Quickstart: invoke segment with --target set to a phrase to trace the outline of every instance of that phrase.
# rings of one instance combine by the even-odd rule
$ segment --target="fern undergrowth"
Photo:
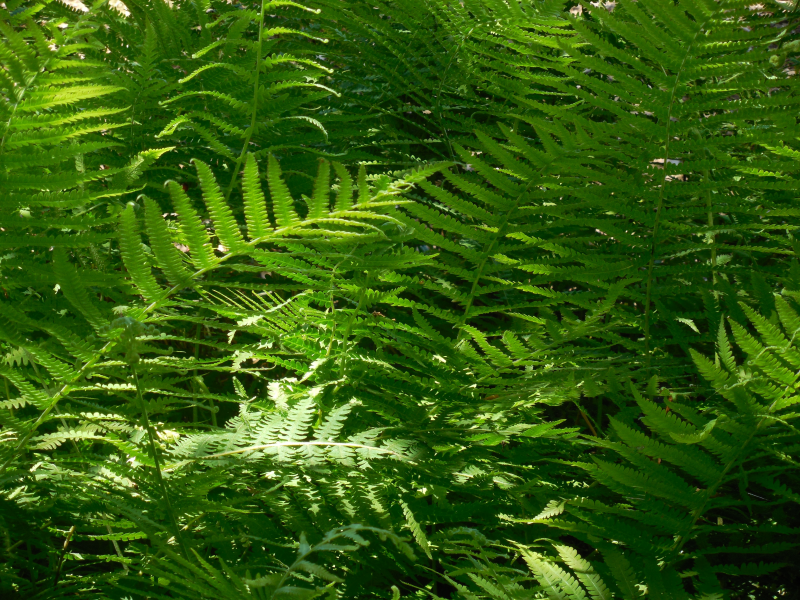
[[[3,598],[369,599],[762,600],[797,597],[800,586],[800,435],[796,423],[800,384],[800,182],[800,5],[794,0],[626,0],[593,3],[568,0],[258,0],[3,0],[0,7],[0,589]]]

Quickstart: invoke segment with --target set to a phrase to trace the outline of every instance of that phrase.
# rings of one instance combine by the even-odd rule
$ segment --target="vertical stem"
[[[211,416],[212,426],[216,428],[218,426],[216,412],[216,407],[214,406],[213,399],[209,398],[208,400],[209,404],[209,409]]]
[[[330,312],[332,324],[331,327],[331,337],[326,354],[326,358],[330,356],[335,339],[337,321],[336,320],[336,310],[334,294],[334,279],[338,265],[331,271],[330,290],[331,288],[330,297]]]
[[[228,201],[249,145],[256,123],[260,73],[262,61],[262,55],[263,25],[266,0],[262,0],[259,21],[259,28],[255,77],[251,120],[250,125],[246,132],[244,144],[233,171],[231,180],[225,192],[225,200]]]
[[[30,542],[26,540],[25,543],[26,551],[28,559],[28,569],[30,577],[30,581],[34,583],[38,582],[39,574],[38,566],[34,559],[32,550]]]
[[[693,47],[709,19],[716,17],[716,11],[713,16],[709,16],[705,22],[699,26],[694,36],[688,45],[682,61],[674,76],[675,82],[671,92],[665,124],[665,134],[663,174],[659,191],[659,196],[655,207],[655,215],[651,238],[647,271],[643,332],[644,336],[644,349],[646,357],[646,367],[650,368],[652,361],[652,357],[650,345],[650,330],[652,287],[654,276],[654,269],[658,247],[657,243],[660,221],[665,199],[665,190],[667,183],[667,171],[671,157],[670,153],[672,114],[677,97],[677,92],[680,85],[680,79],[687,61],[690,57]]]
[[[196,395],[196,387],[197,369],[196,367],[199,356],[199,343],[195,341],[194,348],[194,355],[195,367],[193,370],[193,379],[192,383],[193,397],[193,404],[192,408],[193,424],[196,425],[199,419]],[[199,322],[196,327],[195,340],[199,340],[201,332],[201,325]]]
[[[360,291],[358,304],[357,305],[348,321],[342,340],[342,359],[340,370],[340,379],[343,379],[346,371],[346,364],[348,348],[348,339],[351,333],[352,327],[356,318],[357,318],[366,297],[366,286],[369,282],[369,274],[366,280]]]
[[[116,539],[111,539],[112,544],[118,557],[124,561],[124,556],[118,543]],[[129,568],[125,562],[121,562],[121,563],[126,575],[129,573]],[[112,529],[107,523],[106,528],[109,536],[113,535]]]
[[[189,560],[189,556],[180,533],[170,500],[167,487],[163,477],[155,439],[156,435],[149,419],[147,408],[143,397],[137,371],[132,364],[131,369],[133,373],[137,396],[145,428],[147,432],[149,444],[155,467],[155,471],[156,479],[161,491],[175,538],[179,545],[182,553],[185,559]]]
[[[711,232],[710,237],[712,246],[711,253],[712,284],[716,287],[716,262],[717,252],[715,246],[715,234]],[[706,193],[707,221],[709,227],[713,227],[714,223],[713,212],[712,213],[713,205],[711,191],[707,189]],[[709,171],[705,169],[704,176],[707,183],[709,179]]]
[[[196,366],[199,356],[199,344],[195,342],[194,352],[195,364],[193,371],[192,387],[193,391],[193,400],[195,404],[193,407],[193,416],[195,424],[199,420],[197,408],[197,394],[198,388],[210,394],[202,379],[198,374]],[[212,426],[217,428],[217,423],[216,410],[212,399],[208,397],[208,410],[210,414]],[[196,329],[195,336],[195,340],[199,339],[202,329],[202,325],[198,322]]]
[[[56,589],[61,573],[61,571],[67,550],[68,547],[76,528],[74,524],[69,530],[62,548],[57,565],[55,570],[53,582],[53,589]]]
[[[211,422],[212,426],[216,428],[218,426],[216,412],[216,408],[214,404],[213,399],[209,396],[208,400],[210,416],[211,416]],[[210,395],[210,391],[201,379],[199,377],[195,380],[202,385],[206,392]]]
[[[596,429],[591,422],[587,414],[583,410],[576,401],[576,406],[578,409],[580,414],[587,425],[591,432],[594,437],[599,437]]]
[[[463,37],[459,44],[454,50],[450,56],[447,64],[440,79],[436,97],[436,104],[433,113],[439,122],[440,127],[446,139],[451,160],[456,160],[452,145],[446,128],[443,123],[441,109],[441,100],[443,88],[447,74],[457,54],[463,45],[471,35],[477,26],[477,24]]]
[[[602,396],[597,396],[597,415],[596,422],[598,427],[602,430],[603,424],[603,401]]]
[[[3,377],[4,383],[5,392],[6,400],[11,400],[10,396],[10,392],[8,380],[6,377]],[[10,411],[12,418],[14,415],[13,408],[9,408],[9,413]]]

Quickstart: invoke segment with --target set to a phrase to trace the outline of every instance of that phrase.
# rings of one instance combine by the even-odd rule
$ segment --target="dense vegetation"
[[[0,11],[0,597],[5,598],[378,599],[760,600],[800,597],[800,339],[800,76],[800,4],[792,0],[628,0],[583,4],[570,0],[261,0],[97,0],[2,0]]]

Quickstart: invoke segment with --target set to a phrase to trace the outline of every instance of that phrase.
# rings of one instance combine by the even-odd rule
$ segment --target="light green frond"
[[[530,552],[523,552],[523,557],[525,561],[537,580],[542,586],[549,599],[554,600],[588,600],[585,590],[580,584],[570,573],[541,556]]]
[[[180,252],[173,243],[169,229],[156,202],[149,198],[145,197],[145,222],[149,241],[158,265],[164,272],[170,284],[174,286],[185,285],[190,279],[191,275],[183,264],[183,259]]]
[[[266,236],[271,229],[268,218],[265,198],[261,185],[260,178],[256,161],[252,154],[248,154],[246,161],[242,183],[243,189],[244,209],[249,238],[252,240]]]
[[[733,380],[731,374],[723,370],[703,355],[692,349],[692,356],[701,374],[714,385],[721,388],[726,386],[728,382]]]
[[[153,276],[150,265],[142,246],[142,241],[138,232],[137,221],[133,205],[129,203],[121,214],[120,225],[120,236],[119,236],[121,252],[125,266],[137,290],[146,300],[152,301],[162,296],[163,290],[158,284]]]
[[[297,224],[300,220],[293,206],[294,202],[288,188],[283,180],[280,167],[274,156],[270,155],[269,159],[268,174],[268,181],[271,200],[277,226],[280,228],[285,228]]]
[[[794,340],[800,330],[800,317],[784,298],[779,296],[775,298],[776,308],[781,321],[788,335]]]
[[[316,178],[314,182],[313,194],[311,200],[311,205],[309,206],[308,219],[320,219],[330,211],[330,164],[325,159],[319,159],[318,164],[319,164]]]
[[[213,173],[206,164],[198,160],[193,160],[196,167],[203,194],[203,198],[210,214],[214,227],[214,232],[223,246],[230,250],[236,250],[245,243],[239,228],[239,225],[225,199]]]
[[[430,544],[424,532],[414,516],[410,508],[405,501],[401,500],[400,502],[407,525],[411,531],[414,538],[429,560],[432,559]]]
[[[175,209],[178,214],[183,239],[189,250],[191,259],[197,269],[207,269],[213,266],[216,262],[211,246],[210,237],[197,212],[193,207],[189,198],[179,184],[170,180],[167,184]]]
[[[611,600],[611,593],[600,577],[594,570],[591,564],[580,556],[573,548],[566,546],[554,546],[564,562],[575,574],[578,579],[584,586],[588,592],[590,597],[595,600]]]
[[[353,205],[353,184],[352,179],[346,168],[339,163],[333,162],[334,169],[340,180],[335,205],[335,212],[349,211]]]

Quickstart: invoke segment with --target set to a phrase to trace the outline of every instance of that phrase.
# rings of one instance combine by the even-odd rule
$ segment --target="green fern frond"
[[[288,188],[282,178],[280,167],[274,157],[271,154],[269,158],[268,175],[268,179],[269,189],[277,226],[280,228],[286,228],[291,226],[297,224],[300,220],[293,206],[294,201],[291,196]]]
[[[193,207],[190,200],[179,184],[170,180],[167,184],[175,208],[178,213],[183,239],[186,243],[196,269],[209,269],[217,262],[211,247],[210,237],[199,216]]]
[[[200,161],[193,161],[196,167],[199,181],[203,191],[203,198],[207,207],[213,223],[215,234],[223,245],[230,250],[236,251],[245,243],[232,212],[223,198],[222,191],[208,165]]]
[[[261,186],[257,164],[252,154],[248,154],[243,177],[243,194],[245,215],[249,238],[253,240],[266,236],[271,228],[268,220],[266,202]]]
[[[152,199],[145,197],[145,222],[151,247],[159,267],[163,270],[170,284],[174,286],[185,285],[189,280],[190,274],[183,264],[183,259],[180,252],[174,245],[171,239],[170,233],[157,205]]]
[[[121,214],[120,246],[122,255],[134,284],[145,299],[152,301],[161,297],[164,291],[158,284],[152,274],[150,265],[142,248],[142,241],[138,232],[137,221],[133,205],[129,204]]]

